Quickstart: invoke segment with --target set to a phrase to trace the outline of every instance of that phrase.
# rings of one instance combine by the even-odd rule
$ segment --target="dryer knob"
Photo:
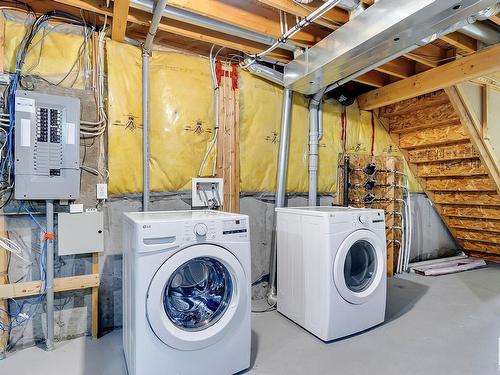
[[[194,233],[198,236],[206,236],[208,231],[207,227],[205,224],[199,223],[194,226]]]
[[[360,215],[359,218],[360,223],[365,224],[367,224],[369,221],[369,217],[365,215]]]

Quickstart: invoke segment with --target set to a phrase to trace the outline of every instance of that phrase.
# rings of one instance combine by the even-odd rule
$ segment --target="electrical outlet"
[[[99,200],[107,199],[108,197],[107,184],[97,184],[96,187],[96,198]]]
[[[223,203],[224,196],[223,185],[223,178],[192,178],[192,207],[206,207],[211,208],[222,207]]]

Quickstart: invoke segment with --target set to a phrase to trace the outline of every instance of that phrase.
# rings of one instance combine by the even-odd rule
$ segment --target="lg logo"
[[[151,228],[151,225],[143,225],[143,229],[147,229]]]

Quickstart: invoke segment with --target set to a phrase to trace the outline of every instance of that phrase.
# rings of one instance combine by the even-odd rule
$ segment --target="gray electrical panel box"
[[[80,148],[79,139],[80,117],[80,100],[77,98],[44,94],[38,92],[20,90],[16,92],[15,107],[15,199],[22,199],[42,200],[53,199],[73,200],[79,198],[80,190]]]

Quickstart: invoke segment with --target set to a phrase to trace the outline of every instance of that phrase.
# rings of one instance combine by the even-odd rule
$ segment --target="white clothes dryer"
[[[208,211],[184,211],[125,213],[124,218],[123,317],[123,345],[129,375],[200,375],[210,375],[232,374],[250,367],[251,334],[250,325],[251,301],[251,274],[249,220],[247,215]]]
[[[277,310],[324,341],[328,341],[363,331],[384,321],[386,301],[386,243],[384,210],[335,207],[320,207],[277,208]]]

